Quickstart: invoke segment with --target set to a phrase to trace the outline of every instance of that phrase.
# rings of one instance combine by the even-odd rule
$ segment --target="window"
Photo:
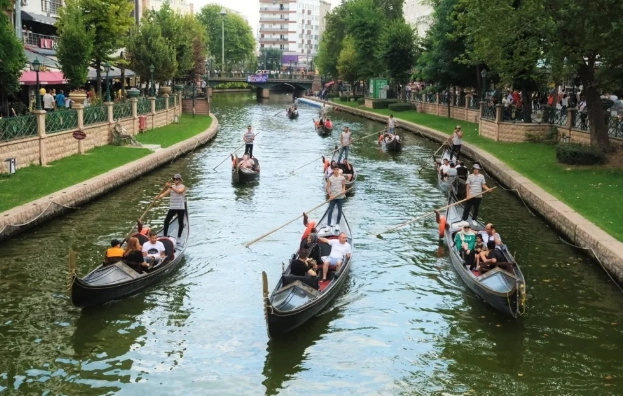
[[[260,48],[264,48],[264,44],[260,44]]]
[[[278,47],[283,50],[284,49],[284,45],[282,44]]]
[[[302,48],[302,44],[298,44],[298,48],[301,49]]]
[[[303,34],[299,34],[299,38],[303,38]]]
[[[318,50],[318,45],[316,45],[318,44],[314,45],[314,49],[317,50]]]
[[[318,40],[319,35],[318,37],[318,35],[314,35],[314,40]]]
[[[260,28],[264,28],[265,27],[263,23],[262,25],[261,23]]]

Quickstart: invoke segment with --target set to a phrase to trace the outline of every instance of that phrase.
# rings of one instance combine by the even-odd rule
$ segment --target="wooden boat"
[[[447,209],[445,218],[446,224],[445,237],[450,253],[450,258],[453,266],[465,284],[476,294],[496,309],[511,316],[516,318],[523,314],[525,310],[526,291],[525,280],[519,267],[505,245],[502,245],[501,249],[508,263],[512,264],[508,271],[497,267],[483,274],[476,271],[472,271],[466,266],[454,243],[454,237],[459,230],[457,225],[461,220],[463,206],[456,205]],[[484,225],[477,221],[473,221],[470,214],[468,221],[472,224],[471,228],[477,231],[484,230]],[[455,194],[449,194],[449,205],[456,201]]]
[[[392,151],[396,152],[400,151],[402,147],[402,143],[399,136],[395,135],[385,134],[382,140],[386,150],[388,151]]]
[[[148,272],[138,273],[123,261],[105,266],[103,263],[83,278],[78,278],[75,265],[70,261],[71,303],[77,307],[86,307],[98,305],[125,297],[135,293],[169,276],[179,265],[182,260],[189,236],[189,221],[187,208],[184,221],[185,226],[180,239],[165,237],[162,229],[158,232],[159,240],[165,245],[166,258],[156,265]],[[177,217],[174,217],[171,221],[168,231],[170,235],[177,235],[178,229]],[[141,234],[135,234],[141,244],[147,242],[148,238]]]
[[[328,127],[324,124],[320,125],[318,121],[314,120],[314,123],[316,131],[319,135],[324,136],[328,136],[332,134],[333,130],[333,126],[329,127]]]
[[[299,115],[298,111],[293,112],[288,110],[287,111],[287,117],[290,119],[297,119]]]
[[[274,338],[291,331],[302,325],[323,310],[329,303],[335,299],[344,285],[349,274],[352,258],[346,259],[338,272],[330,271],[325,282],[319,282],[320,277],[312,277],[308,276],[302,277],[290,274],[290,263],[297,258],[294,254],[275,288],[269,297],[268,282],[266,272],[262,272],[264,309],[269,337]],[[353,241],[350,227],[344,215],[339,224],[328,227],[327,222],[328,209],[317,223],[318,236],[329,239],[337,239],[341,231],[346,233],[348,242],[353,246]],[[324,243],[318,243],[313,249],[320,249],[320,256],[324,257],[329,255],[332,246]],[[337,215],[335,210],[333,216]]]
[[[254,161],[255,165],[254,169],[242,168],[238,166],[242,159],[236,156],[234,160],[232,155],[232,182],[237,184],[240,183],[240,184],[252,182],[258,180],[260,175],[260,165],[258,160],[254,157],[251,159]]]
[[[332,156],[331,161],[329,161],[323,157],[322,156],[323,168],[323,178],[326,183],[327,176],[326,178],[326,170],[325,163],[329,164],[335,160],[336,164],[339,156],[339,151],[337,151],[337,145],[336,148]],[[346,193],[348,194],[352,194],[353,190],[350,188],[354,187],[357,180],[357,172],[355,167],[351,165],[353,168],[353,176],[351,180],[347,181],[346,182],[346,190],[351,189],[351,191]],[[323,183],[323,185],[323,190],[325,187]]]

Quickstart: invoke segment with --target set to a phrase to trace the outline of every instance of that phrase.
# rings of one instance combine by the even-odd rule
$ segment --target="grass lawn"
[[[179,118],[179,124],[173,123],[153,130],[149,130],[142,134],[137,135],[136,138],[140,143],[149,144],[158,144],[162,147],[165,148],[192,137],[206,130],[211,125],[212,121],[211,117],[203,115],[195,115],[194,119],[192,115],[184,115]]]
[[[594,166],[588,167],[570,166],[558,163],[555,157],[555,146],[546,144],[497,142],[478,136],[478,124],[434,115],[405,111],[407,112],[393,112],[395,118],[408,121],[437,130],[449,135],[457,124],[462,125],[465,142],[485,150],[492,154],[594,223],[617,239],[623,242],[623,212],[618,205],[619,198],[623,196],[623,170],[605,166]],[[336,103],[366,110],[385,115],[392,113],[387,109],[369,109],[352,102],[336,102]]]
[[[152,152],[147,149],[139,149],[114,146],[100,146],[89,151],[84,155],[74,155],[50,163],[48,167],[34,166],[18,169],[14,176],[3,176],[0,180],[0,211],[4,211],[50,194],[86,180],[145,156]]]

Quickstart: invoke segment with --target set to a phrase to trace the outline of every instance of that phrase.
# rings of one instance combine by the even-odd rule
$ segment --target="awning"
[[[44,71],[39,73],[39,84],[44,85],[59,85],[66,84],[67,80],[65,79],[63,73],[59,71]],[[36,72],[28,70],[23,72],[20,78],[20,85],[36,85]]]
[[[24,48],[24,53],[26,57],[29,64],[33,62],[36,58],[40,61],[42,65],[44,65],[49,68],[54,68],[58,69],[59,67],[57,60],[55,58],[51,58],[47,56],[40,54],[39,51],[35,52],[33,48]]]
[[[32,21],[36,22],[50,25],[54,26],[56,22],[56,18],[53,17],[40,14],[33,13],[31,12],[21,11],[22,21]]]
[[[326,88],[327,88],[334,84],[334,81],[331,81],[327,83],[323,86]]]

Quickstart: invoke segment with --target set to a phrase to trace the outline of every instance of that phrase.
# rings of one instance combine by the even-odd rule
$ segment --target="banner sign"
[[[264,75],[260,75],[249,75],[247,78],[247,82],[254,82],[258,83],[261,82],[267,82],[268,78],[268,74]]]

